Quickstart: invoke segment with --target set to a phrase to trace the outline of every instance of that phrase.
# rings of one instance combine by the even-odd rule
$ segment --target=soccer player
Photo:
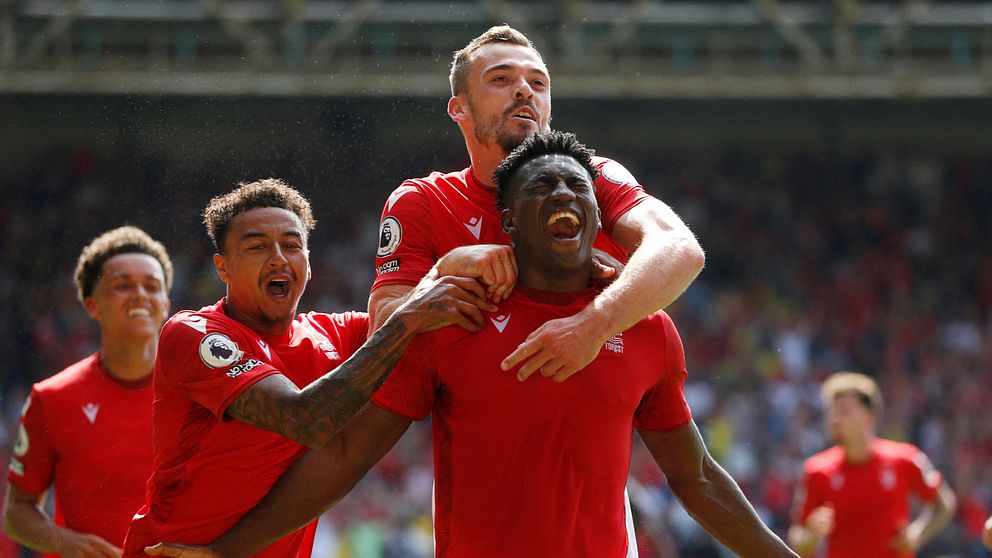
[[[956,505],[955,496],[921,450],[912,445],[878,438],[875,433],[876,420],[882,406],[882,397],[876,382],[862,373],[839,372],[830,376],[822,386],[821,395],[827,411],[827,428],[836,445],[806,460],[804,467],[804,489],[798,493],[793,520],[788,537],[791,545],[802,556],[814,555],[822,541],[826,541],[828,558],[909,558],[951,519]],[[926,504],[916,520],[909,521],[909,499],[913,495]]]
[[[368,307],[374,327],[383,321],[436,262],[440,273],[480,277],[496,301],[509,295],[517,275],[507,233],[501,228],[492,175],[498,164],[529,135],[548,131],[551,117],[551,78],[542,57],[527,37],[508,26],[492,27],[455,54],[450,73],[451,97],[446,111],[462,132],[471,162],[470,168],[405,181],[387,198],[382,215],[375,278]],[[599,174],[594,185],[604,230],[596,245],[621,262],[631,256],[623,273],[580,312],[545,323],[506,356],[502,369],[516,371],[522,381],[538,370],[561,382],[593,360],[607,339],[676,299],[702,269],[705,257],[693,234],[667,205],[647,194],[630,173],[616,161],[597,157],[593,163]],[[596,265],[596,275],[615,274],[612,267]],[[437,261],[455,249],[464,251],[457,259]]]
[[[590,286],[591,252],[600,221],[592,182],[597,172],[589,151],[570,134],[551,132],[532,136],[519,146],[496,171],[502,226],[510,236],[519,272],[518,285],[476,334],[449,327],[416,338],[391,377],[356,418],[327,448],[311,451],[280,482],[264,503],[210,548],[191,548],[173,543],[149,549],[153,554],[190,557],[245,556],[269,539],[305,523],[348,492],[364,473],[393,446],[412,421],[432,415],[435,474],[435,551],[438,558],[623,557],[634,542],[627,537],[624,493],[635,427],[680,499],[703,526],[741,556],[770,558],[796,555],[764,526],[731,477],[708,454],[682,393],[686,374],[683,347],[672,320],[661,310],[608,340],[588,368],[563,385],[541,376],[524,384],[500,371],[501,357],[544,321],[575,315],[598,295]],[[623,369],[625,381],[617,381],[616,372]]]
[[[34,385],[21,414],[19,429],[9,468],[5,518],[5,529],[15,541],[50,556],[83,557],[118,557],[131,516],[144,500],[145,482],[151,470],[152,396],[151,376],[156,353],[158,332],[168,316],[173,267],[164,246],[138,228],[126,226],[108,231],[95,238],[80,252],[74,276],[79,298],[89,316],[99,324],[101,340],[100,350],[53,376]],[[54,521],[42,510],[48,489],[54,485],[55,497]]]
[[[179,537],[199,543],[213,540],[256,504],[280,475],[308,448],[326,444],[379,386],[416,333],[454,323],[475,331],[482,325],[479,305],[486,306],[483,289],[475,280],[454,278],[424,281],[410,298],[367,342],[368,320],[364,313],[297,315],[297,305],[311,276],[308,237],[314,225],[310,203],[298,192],[280,180],[268,179],[248,184],[211,200],[204,212],[206,228],[217,249],[214,259],[215,270],[227,286],[227,296],[208,308],[179,312],[163,326],[154,376],[154,469],[148,482],[146,503],[135,516],[125,541],[124,557],[144,556],[143,547],[160,540]],[[270,557],[310,556],[313,527],[284,537],[258,555]]]

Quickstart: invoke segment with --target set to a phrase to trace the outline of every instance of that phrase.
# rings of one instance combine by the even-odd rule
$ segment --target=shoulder
[[[600,174],[595,181],[596,185],[601,187],[618,186],[639,186],[640,184],[630,171],[623,165],[615,160],[606,157],[594,156],[592,160],[594,167],[598,170]]]
[[[386,202],[386,211],[391,210],[400,200],[404,200],[404,204],[417,200],[425,200],[428,194],[438,195],[447,193],[453,187],[464,187],[467,182],[466,176],[468,168],[461,171],[444,173],[435,171],[424,177],[406,179],[391,193]]]
[[[99,355],[95,353],[69,366],[50,377],[36,383],[33,387],[34,397],[51,395],[66,390],[72,390],[88,380],[92,375],[93,370],[99,366]]]
[[[890,461],[897,461],[917,463],[920,458],[925,458],[923,452],[916,446],[910,443],[896,441],[885,439],[877,439],[873,447],[873,451],[879,456]]]
[[[326,332],[333,331],[342,331],[366,333],[369,325],[369,315],[365,312],[350,311],[341,313],[332,313],[310,312],[297,316],[297,322],[298,326],[316,328]]]
[[[840,447],[834,446],[808,458],[804,463],[804,472],[808,475],[824,474],[834,470],[843,462],[843,453]]]

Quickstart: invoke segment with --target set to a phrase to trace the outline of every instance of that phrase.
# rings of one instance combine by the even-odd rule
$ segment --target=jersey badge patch
[[[392,216],[388,216],[381,222],[379,244],[377,252],[377,257],[387,257],[391,255],[395,252],[401,241],[402,237],[402,228],[399,220]]]
[[[249,359],[246,361],[230,368],[226,375],[232,378],[236,378],[242,374],[249,371],[263,363],[261,361],[254,359]]]
[[[510,317],[510,313],[505,315],[495,316],[491,316],[490,319],[495,327],[499,333],[502,333],[508,323]]]
[[[614,352],[618,354],[623,354],[624,350],[624,344],[622,334],[622,332],[617,334],[610,337],[604,345],[604,349]]]
[[[220,368],[228,366],[240,360],[243,354],[237,344],[224,334],[218,333],[211,333],[202,338],[199,345],[199,354],[204,364],[211,368]]]
[[[95,424],[95,421],[100,408],[99,404],[93,403],[91,402],[81,407],[83,412],[90,423],[91,424]]]
[[[29,436],[22,422],[18,429],[17,440],[13,448],[12,448],[14,455],[19,457],[26,454],[30,446]]]
[[[619,185],[637,185],[636,179],[624,166],[617,162],[612,160],[605,163],[599,170],[601,175],[609,181]]]
[[[482,216],[477,217],[473,217],[467,222],[463,223],[467,230],[473,235],[476,240],[480,239],[482,223]]]
[[[380,265],[376,267],[376,274],[381,275],[401,270],[400,269],[400,258],[394,258],[384,262]]]
[[[24,476],[24,466],[22,462],[15,458],[12,458],[10,461],[9,468],[13,473],[19,476]]]

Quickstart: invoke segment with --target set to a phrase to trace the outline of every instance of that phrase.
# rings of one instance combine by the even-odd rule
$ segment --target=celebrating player
[[[623,557],[634,542],[627,534],[624,491],[635,427],[682,502],[705,528],[743,557],[796,557],[760,520],[731,477],[711,458],[690,415],[683,393],[686,372],[682,343],[670,318],[661,310],[608,340],[584,372],[562,385],[542,376],[524,384],[501,372],[500,363],[506,350],[517,345],[539,324],[579,313],[598,293],[590,287],[591,251],[600,221],[593,186],[596,171],[590,152],[570,134],[550,132],[527,138],[496,171],[502,226],[510,237],[519,271],[519,284],[476,334],[450,327],[420,336],[373,400],[327,448],[313,450],[293,467],[264,502],[210,549],[168,543],[149,550],[153,555],[243,557],[282,533],[298,527],[344,496],[370,467],[390,449],[412,422],[432,415],[435,476],[435,551],[438,558]],[[616,370],[624,369],[625,380],[616,381]]]
[[[463,251],[458,257],[438,262],[439,273],[479,277],[496,301],[509,295],[517,275],[507,234],[501,228],[492,179],[493,171],[509,152],[530,135],[548,131],[551,114],[551,78],[540,54],[525,35],[505,25],[489,29],[455,54],[450,73],[451,93],[447,112],[463,134],[472,166],[461,171],[407,180],[390,195],[383,210],[375,280],[368,307],[374,325],[381,323],[437,261],[455,249]],[[525,379],[538,370],[561,381],[591,362],[607,339],[674,300],[703,268],[704,254],[690,230],[667,205],[645,193],[634,177],[618,162],[597,157],[593,163],[599,174],[594,185],[605,233],[596,244],[621,261],[631,252],[626,270],[579,313],[543,324],[503,361],[503,370],[517,369],[518,378]],[[610,275],[614,268],[596,266],[597,275]]]
[[[118,558],[131,517],[144,500],[144,487],[152,466],[152,374],[159,331],[168,314],[173,268],[164,246],[136,227],[124,226],[99,235],[83,249],[76,266],[75,279],[79,300],[100,328],[101,344],[99,351],[34,386],[21,414],[17,440],[9,467],[5,521],[6,531],[17,541],[48,556]],[[48,489],[53,485],[56,497],[54,522],[42,509]]]
[[[177,313],[163,328],[154,378],[154,469],[148,483],[147,501],[135,516],[125,542],[124,557],[144,556],[144,547],[157,541],[179,537],[195,542],[209,542],[229,528],[268,491],[271,485],[308,447],[326,444],[380,385],[416,333],[454,323],[475,331],[483,324],[478,306],[486,306],[483,289],[475,280],[452,278],[423,282],[403,306],[367,341],[368,321],[364,313],[296,315],[298,302],[311,276],[308,241],[314,222],[308,200],[280,180],[269,179],[247,184],[211,200],[204,213],[207,230],[217,249],[213,262],[220,278],[227,284],[227,296],[208,308]],[[311,528],[283,538],[258,555],[272,557],[309,556],[314,532]]]
[[[789,534],[790,544],[803,556],[814,555],[822,540],[827,542],[827,558],[909,558],[951,519],[956,505],[955,497],[924,453],[913,445],[878,438],[875,433],[876,420],[882,406],[881,392],[874,380],[860,373],[840,372],[829,377],[822,387],[821,394],[827,413],[827,428],[837,445],[809,458],[804,465],[804,490],[799,493]],[[927,504],[915,521],[909,522],[909,496],[915,496]]]

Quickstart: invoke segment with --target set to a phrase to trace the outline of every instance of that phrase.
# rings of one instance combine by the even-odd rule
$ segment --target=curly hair
[[[271,207],[284,209],[297,215],[308,233],[312,231],[316,224],[309,201],[302,194],[282,180],[273,178],[268,178],[249,183],[240,183],[235,190],[211,199],[203,213],[207,233],[213,242],[217,253],[223,253],[224,242],[231,223],[238,215],[251,209]]]
[[[837,396],[844,394],[853,394],[865,408],[877,414],[881,413],[883,402],[881,391],[877,383],[870,377],[862,373],[847,371],[842,371],[830,375],[821,387],[821,397],[825,405],[829,405]]]
[[[521,46],[531,49],[543,60],[540,53],[529,39],[522,33],[507,25],[501,25],[492,27],[471,41],[464,47],[454,53],[449,75],[449,80],[452,96],[458,95],[466,91],[468,74],[476,53],[481,48],[489,44],[497,43]]]
[[[163,271],[166,293],[171,289],[173,277],[173,265],[165,247],[142,230],[133,226],[123,226],[106,232],[93,239],[82,251],[77,261],[74,276],[74,281],[77,288],[77,296],[81,302],[92,295],[93,290],[103,271],[104,262],[117,255],[129,253],[137,253],[149,255],[157,260]]]
[[[592,162],[595,151],[580,143],[574,134],[560,131],[551,131],[530,136],[521,145],[516,148],[497,166],[492,177],[496,187],[497,206],[505,210],[508,193],[513,176],[524,164],[540,156],[555,154],[570,156],[586,169],[593,181],[600,175]]]

